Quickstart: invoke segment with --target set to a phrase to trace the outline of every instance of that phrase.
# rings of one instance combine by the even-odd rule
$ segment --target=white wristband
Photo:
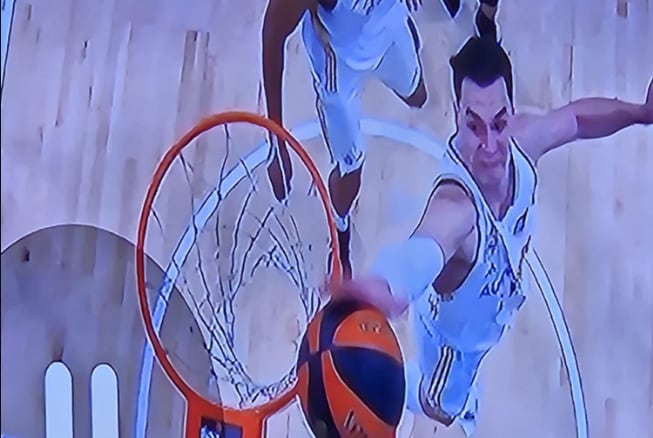
[[[371,273],[382,278],[388,283],[392,295],[396,298],[400,298],[408,302],[414,301],[433,283],[444,267],[444,253],[438,242],[431,238],[419,236],[412,236],[407,240],[385,246],[379,253],[372,266]]]

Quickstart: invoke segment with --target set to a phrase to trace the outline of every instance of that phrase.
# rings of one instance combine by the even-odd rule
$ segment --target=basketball
[[[300,346],[297,362],[297,392],[304,415],[310,428],[317,438],[358,437],[394,437],[403,411],[406,385],[402,354],[398,340],[391,326],[383,314],[371,306],[352,300],[337,300],[330,302],[320,310],[308,325]]]

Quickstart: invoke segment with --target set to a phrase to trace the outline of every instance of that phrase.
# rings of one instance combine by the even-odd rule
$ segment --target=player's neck
[[[499,179],[491,181],[480,181],[476,178],[474,178],[480,190],[496,216],[502,217],[509,206],[513,197],[513,167],[509,161],[504,175]]]

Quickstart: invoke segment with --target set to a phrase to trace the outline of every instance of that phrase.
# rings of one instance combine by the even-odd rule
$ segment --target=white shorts
[[[405,98],[411,96],[416,90],[422,75],[422,71],[418,54],[420,44],[416,26],[409,16],[405,24],[396,28],[392,37],[393,43],[375,67],[364,70],[358,70],[351,67],[331,48],[324,45],[318,36],[310,15],[303,18],[302,36],[311,67],[316,95],[316,106],[322,129],[324,140],[331,154],[332,161],[337,163],[341,175],[347,174],[360,168],[363,162],[365,150],[364,140],[360,129],[361,107],[360,97],[364,80],[371,76],[376,77],[396,93]]]
[[[413,324],[417,349],[417,360],[408,362],[406,367],[407,379],[407,396],[406,405],[409,410],[422,415],[423,411],[420,401],[420,390],[424,395],[431,407],[436,407],[445,414],[460,424],[468,435],[472,434],[475,427],[478,408],[478,388],[477,379],[481,363],[488,351],[472,352],[464,352],[446,344],[439,334],[429,330],[424,322],[417,320]]]

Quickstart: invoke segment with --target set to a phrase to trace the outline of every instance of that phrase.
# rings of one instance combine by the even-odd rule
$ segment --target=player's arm
[[[282,125],[282,91],[283,73],[285,61],[285,46],[287,38],[294,32],[303,14],[309,7],[313,8],[316,0],[269,0],[264,16],[262,31],[262,48],[263,84],[266,100],[267,116]]]
[[[548,152],[566,144],[581,139],[590,139],[606,137],[632,125],[643,124],[649,125],[653,123],[653,80],[649,84],[645,103],[641,104],[625,102],[617,99],[613,99],[596,97],[580,99],[543,115],[536,115],[524,114],[516,116],[513,128],[514,136],[531,157],[535,161]]]
[[[446,263],[456,252],[466,237],[473,231],[476,221],[476,211],[468,194],[459,185],[447,183],[438,187],[432,194],[418,225],[411,236],[405,240],[387,245],[379,251],[367,276],[344,283],[334,295],[354,298],[372,304],[391,318],[401,315],[436,279],[442,271]]]

